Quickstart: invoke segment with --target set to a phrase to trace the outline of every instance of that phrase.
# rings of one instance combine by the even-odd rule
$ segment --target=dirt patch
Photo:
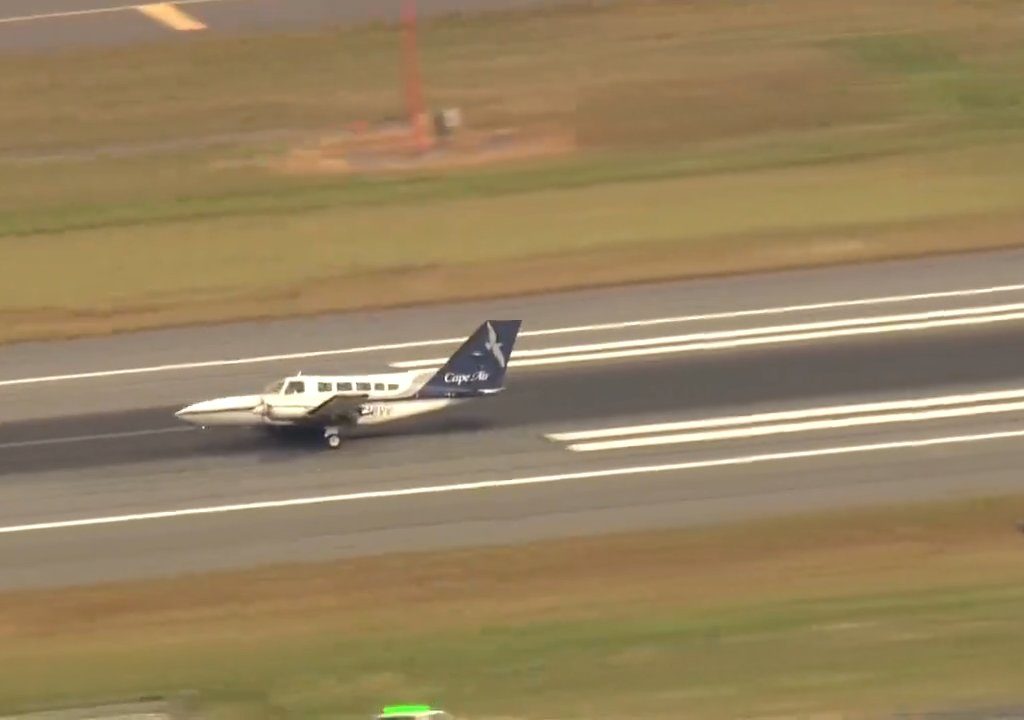
[[[461,129],[449,137],[441,138],[434,131],[428,135],[429,148],[419,149],[408,123],[399,123],[390,126],[353,130],[347,133],[324,136],[291,150],[284,157],[268,162],[271,169],[290,175],[328,174],[377,175],[423,171],[453,170],[565,155],[577,149],[574,134],[553,128],[512,128],[486,131]]]

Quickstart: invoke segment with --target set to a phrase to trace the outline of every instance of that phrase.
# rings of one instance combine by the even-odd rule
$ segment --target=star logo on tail
[[[488,333],[488,340],[485,344],[485,348],[491,352],[501,367],[505,367],[506,361],[502,348],[502,343],[498,341],[496,332],[489,320],[486,324]]]

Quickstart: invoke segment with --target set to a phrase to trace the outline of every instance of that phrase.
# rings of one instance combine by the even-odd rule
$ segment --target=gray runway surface
[[[613,363],[517,374],[506,394],[400,426],[361,431],[366,437],[420,437],[407,443],[414,447],[432,434],[465,434],[467,442],[486,441],[486,433],[502,430],[528,433],[534,425],[591,426],[624,417],[666,414],[723,415],[739,408],[787,403],[811,404],[822,398],[893,393],[921,394],[947,387],[1001,386],[1023,381],[1024,334],[1018,329],[962,331],[956,334],[926,333],[909,338],[869,339],[629,363]],[[65,416],[38,420],[6,422],[0,430],[0,483],[4,476],[67,468],[104,468],[200,455],[241,459],[264,450],[268,440],[261,433],[229,429],[157,434],[125,440],[116,435],[144,429],[177,429],[173,414],[180,404],[116,412]],[[374,458],[376,442],[364,442],[331,459],[344,466],[353,458]],[[112,440],[46,445],[17,445],[81,435],[114,435]],[[379,456],[374,462],[385,468],[391,459]],[[296,443],[279,443],[283,453]]]
[[[1,0],[0,5],[0,52],[44,51],[90,47],[122,46],[141,43],[182,42],[212,34],[244,35],[257,33],[298,31],[327,26],[396,21],[400,15],[401,0],[187,0],[177,2],[175,6],[206,27],[198,32],[180,32],[148,17],[121,0]],[[527,8],[541,4],[553,4],[561,0],[418,0],[418,11],[424,17],[455,13],[473,13]]]
[[[908,422],[583,453],[545,436],[553,432],[941,395],[1023,387],[1024,319],[1004,315],[1024,302],[1024,287],[986,291],[1024,278],[1024,253],[1014,252],[631,288],[438,307],[147,333],[112,338],[10,346],[0,352],[0,587],[19,587],[84,582],[293,561],[702,523],[819,508],[1020,490],[1024,408]],[[527,353],[594,343],[609,347],[652,338],[764,335],[768,328],[879,323],[920,314],[994,319],[990,322],[891,331],[737,347],[695,348],[646,357],[624,357],[511,369],[507,394],[417,422],[370,432],[336,452],[323,450],[317,439],[274,440],[247,430],[192,431],[173,420],[173,409],[197,399],[249,390],[297,369],[376,368],[395,362],[442,357],[484,317],[521,317],[526,323],[516,351]],[[434,344],[251,363],[250,357],[436,340]],[[184,366],[98,377],[52,377],[169,364]],[[141,514],[134,519],[73,528],[62,522]],[[625,323],[614,327],[578,328],[594,323]],[[634,322],[669,317],[674,320],[645,325]]]

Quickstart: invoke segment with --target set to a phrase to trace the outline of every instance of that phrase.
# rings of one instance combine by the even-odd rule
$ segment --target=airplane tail
[[[448,360],[420,389],[420,396],[447,397],[500,391],[503,387],[507,367],[521,324],[521,320],[489,320],[480,325],[476,330],[455,352]]]

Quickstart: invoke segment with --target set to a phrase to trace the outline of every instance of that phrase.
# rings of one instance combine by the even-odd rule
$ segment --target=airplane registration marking
[[[807,450],[749,455],[655,465],[640,465],[597,470],[531,476],[519,478],[382,490],[200,507],[2,526],[0,534],[8,534],[98,526],[144,521],[329,504],[425,495],[498,489],[611,477],[639,476],[773,462],[947,445],[960,445],[1024,437],[1024,429],[969,435],[942,436],[923,439],[821,448]]]
[[[900,303],[947,298],[980,296],[1024,290],[1024,283],[989,287],[914,294],[887,296],[704,314],[700,314],[521,331],[519,337],[537,337],[554,335],[641,328],[660,325],[803,312],[878,304]],[[0,387],[220,367],[279,362],[283,361],[449,345],[461,342],[464,337],[392,343],[346,348],[167,364],[153,366],[29,377],[0,380]],[[589,357],[582,353],[569,357],[530,357],[531,350],[516,350],[520,359],[510,361],[509,366],[525,366],[649,355],[681,351],[665,345],[657,347],[632,347],[620,350],[606,350],[604,355]],[[720,341],[727,344],[701,348],[691,347],[687,349],[708,349],[765,343],[775,341],[753,336]],[[829,335],[807,335],[802,338],[790,333],[787,341],[815,339]],[[395,367],[437,362],[433,360],[419,360],[402,363],[391,363]],[[1014,317],[1001,317],[995,320],[985,317],[972,319],[977,323],[1018,319]],[[844,334],[863,334],[870,330],[851,328]],[[958,323],[947,322],[946,325],[971,324],[971,318]],[[884,330],[891,331],[925,328],[892,328]]]
[[[363,406],[362,414],[377,417],[384,417],[393,415],[393,410],[390,405],[384,404],[369,404]]]

